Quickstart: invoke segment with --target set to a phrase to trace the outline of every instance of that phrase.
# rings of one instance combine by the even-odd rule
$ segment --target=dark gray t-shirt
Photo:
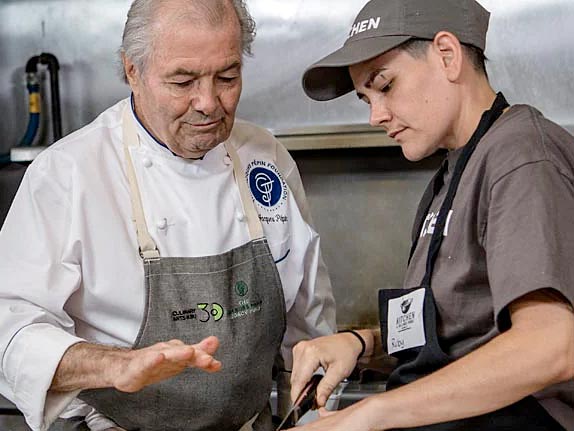
[[[555,289],[574,305],[574,137],[530,106],[516,104],[501,116],[479,143],[464,172],[448,220],[444,238],[435,266],[431,283],[439,314],[438,331],[441,343],[453,357],[458,358],[479,347],[511,326],[507,305],[531,291],[547,288]],[[404,288],[419,286],[423,278],[428,248],[437,214],[446,195],[451,175],[461,148],[447,155],[448,170],[444,177],[445,184],[433,201],[428,214],[422,214],[432,194],[432,183],[422,198],[414,225],[416,230],[424,218],[423,230],[412,234],[421,236],[405,278]],[[548,389],[540,398],[543,406],[569,430],[574,430],[574,382]]]

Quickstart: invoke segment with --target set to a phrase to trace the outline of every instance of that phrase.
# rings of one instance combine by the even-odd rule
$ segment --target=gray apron
[[[142,348],[159,342],[178,339],[188,344],[194,344],[211,335],[219,337],[220,347],[214,356],[223,363],[221,371],[213,374],[197,369],[188,369],[177,376],[130,394],[110,388],[83,391],[78,397],[127,430],[155,431],[236,430],[268,431],[272,429],[269,401],[272,384],[272,368],[279,351],[286,325],[286,311],[281,281],[248,189],[235,149],[226,142],[225,147],[233,163],[234,173],[247,219],[251,241],[221,255],[198,257],[161,257],[147,230],[129,147],[137,147],[139,142],[133,118],[126,108],[123,119],[125,155],[138,241],[145,271],[146,302],[145,315],[133,348]]]

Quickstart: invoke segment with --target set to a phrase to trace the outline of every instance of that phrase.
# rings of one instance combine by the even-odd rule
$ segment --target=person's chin
[[[192,154],[201,157],[211,150],[216,147],[226,139],[220,135],[214,135],[209,138],[203,137],[207,139],[195,140],[192,142],[187,144],[183,144],[181,147],[186,154]]]
[[[411,146],[408,145],[410,144],[403,143],[400,145],[404,156],[406,159],[412,162],[416,162],[422,160],[422,159],[427,156],[421,151],[415,147]]]

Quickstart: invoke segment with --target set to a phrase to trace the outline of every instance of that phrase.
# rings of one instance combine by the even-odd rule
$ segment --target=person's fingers
[[[317,388],[317,403],[319,407],[324,407],[328,399],[328,398],[343,378],[344,378],[336,365],[331,367],[327,368],[326,372],[324,376],[320,382]]]
[[[222,365],[220,361],[216,360],[213,356],[199,349],[196,349],[196,354],[193,359],[188,365],[188,366],[202,369],[209,372],[215,372],[220,370]]]
[[[311,346],[310,342],[303,341],[296,345],[293,350],[293,367],[291,377],[291,399],[293,403],[302,391],[320,365],[317,358],[317,354]]]
[[[193,361],[196,354],[197,349],[193,346],[187,345],[176,345],[162,350],[162,353],[167,357],[165,358],[173,363],[182,362],[186,363]]]
[[[210,355],[214,355],[217,350],[219,346],[219,341],[217,337],[213,336],[208,336],[210,337],[205,338],[198,343],[194,345],[196,347],[202,350]]]

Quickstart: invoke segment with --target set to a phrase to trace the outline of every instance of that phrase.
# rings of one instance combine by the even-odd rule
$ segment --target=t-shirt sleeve
[[[549,288],[560,292],[569,302],[574,304],[574,232],[572,225],[574,219],[574,187],[571,180],[564,176],[550,161],[539,161],[523,165],[497,180],[491,188],[485,239],[489,282],[491,286],[496,320],[499,330],[506,330],[510,325],[509,316],[506,308],[510,303],[526,294],[540,289]]]

